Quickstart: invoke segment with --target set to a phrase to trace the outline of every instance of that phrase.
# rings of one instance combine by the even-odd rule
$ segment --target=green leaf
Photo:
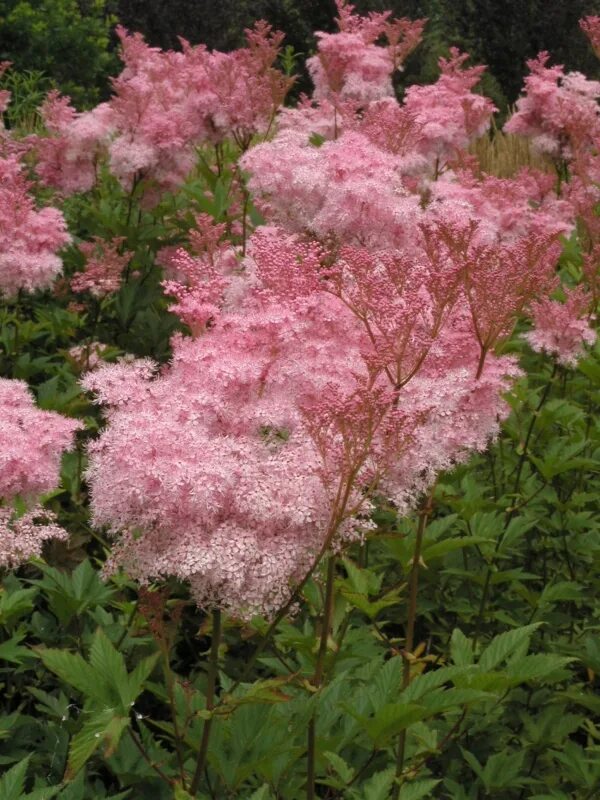
[[[367,781],[363,784],[362,789],[364,800],[387,800],[391,789],[395,781],[395,768],[389,768],[389,769],[376,773]]]
[[[354,769],[350,767],[342,757],[335,753],[330,751],[326,751],[322,754],[337,774],[342,780],[346,784],[350,783],[355,773]]]
[[[4,774],[0,781],[0,797],[3,800],[19,800],[24,792],[26,775],[28,766],[31,756],[27,756]]]
[[[527,648],[532,634],[540,625],[540,623],[534,623],[511,631],[505,632],[495,637],[487,648],[483,652],[479,660],[479,667],[485,671],[493,669],[503,662],[517,650],[524,647]]]
[[[258,789],[249,796],[247,800],[272,800],[273,795],[268,784],[264,784],[263,786]]]
[[[452,661],[458,666],[467,666],[473,664],[474,660],[473,642],[468,638],[456,627],[452,634],[450,644],[450,653]]]
[[[35,651],[46,667],[69,685],[74,687],[88,697],[103,701],[105,692],[105,685],[103,681],[99,682],[97,672],[78,654],[74,654],[64,650],[40,648],[36,648]]]
[[[83,714],[91,714],[91,718],[84,723],[80,731],[73,736],[71,743],[65,776],[65,780],[71,780],[81,769],[99,747],[104,745],[104,756],[109,757],[115,751],[123,731],[127,728],[129,721],[128,717],[115,716],[115,709],[109,708],[99,711],[84,708]]]
[[[438,779],[426,779],[402,784],[400,795],[400,800],[421,800],[431,798],[431,792],[441,781]]]
[[[401,731],[407,728],[414,723],[426,717],[430,713],[422,706],[408,703],[393,703],[385,705],[377,711],[373,717],[363,719],[365,729],[368,735],[377,746],[382,747]]]

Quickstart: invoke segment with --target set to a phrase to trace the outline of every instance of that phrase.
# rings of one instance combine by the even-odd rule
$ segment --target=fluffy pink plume
[[[25,177],[23,167],[15,155],[0,159],[0,293],[10,296],[22,289],[29,292],[49,287],[54,279],[62,270],[62,262],[57,253],[70,239],[63,216],[59,210],[49,207],[38,209],[30,192],[30,184]]]
[[[508,132],[529,137],[537,150],[553,157],[569,160],[577,156],[580,149],[589,150],[600,133],[600,112],[598,104],[600,96],[600,82],[589,80],[579,72],[565,72],[562,66],[548,66],[549,54],[543,51],[538,57],[527,62],[530,72],[525,81],[525,94],[517,102],[517,110],[503,128]]]
[[[471,141],[480,136],[488,130],[495,107],[488,98],[473,91],[486,67],[478,66],[468,68],[464,66],[469,54],[462,53],[456,48],[451,48],[450,59],[441,58],[439,62],[441,74],[436,83],[429,85],[413,85],[406,90],[404,106],[420,127],[419,151],[425,156],[436,173],[440,172],[446,164],[467,148]]]
[[[236,251],[227,241],[221,241],[227,227],[223,224],[216,224],[209,215],[201,214],[196,217],[196,228],[190,232],[190,245],[193,255],[181,247],[162,253],[161,263],[165,266],[170,278],[162,283],[165,294],[175,298],[177,302],[169,307],[170,311],[178,316],[190,329],[194,336],[198,335],[215,322],[220,313],[220,308],[228,288],[235,282],[232,274],[238,263]]]
[[[551,355],[560,365],[573,368],[585,353],[585,346],[593,346],[597,337],[596,331],[590,326],[590,315],[591,297],[580,287],[565,292],[566,300],[561,302],[547,298],[542,298],[534,302],[532,308],[533,330],[524,335],[534,351]]]
[[[318,43],[317,54],[307,60],[307,66],[315,86],[314,99],[354,100],[363,104],[388,96],[393,96],[392,74],[401,67],[403,61],[420,42],[425,21],[390,20],[391,12],[377,13],[371,12],[366,18],[354,14],[354,7],[343,0],[337,0],[339,33],[317,33]],[[383,36],[387,45],[376,44]]]
[[[315,147],[309,141],[290,131],[284,131],[273,140],[252,148],[242,159],[242,166],[250,171],[249,187],[266,203],[269,218],[297,232],[307,231],[321,238],[331,235],[349,241],[383,247],[411,238],[421,214],[419,197],[408,192],[403,186],[402,163],[391,153],[380,150],[364,135],[356,131],[345,132],[337,139]]]
[[[98,163],[113,131],[114,122],[112,110],[108,103],[101,104],[90,111],[79,113],[72,107],[68,98],[60,96],[57,91],[51,91],[41,109],[41,115],[49,135],[33,137],[37,158],[36,170],[43,183],[59,190],[65,195],[88,191],[96,184]]]
[[[56,488],[60,478],[60,463],[63,452],[72,448],[74,433],[82,424],[53,412],[40,410],[35,406],[27,385],[19,380],[0,379],[0,502],[0,567],[14,567],[31,557],[40,554],[43,543],[50,538],[67,539],[67,533],[56,524],[53,514],[36,504],[39,496]],[[18,496],[30,507],[22,514],[18,514],[12,507],[12,502]]]
[[[70,449],[73,444],[73,434],[83,424],[53,412],[37,409],[25,382],[17,380],[0,379],[0,498],[8,501],[18,495],[28,500],[55,489],[59,481],[60,462],[63,451]]]

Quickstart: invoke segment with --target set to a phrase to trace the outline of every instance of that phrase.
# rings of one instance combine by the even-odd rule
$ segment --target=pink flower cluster
[[[41,555],[43,545],[48,539],[63,540],[68,539],[68,534],[62,527],[57,524],[55,515],[49,510],[37,506],[19,516],[12,508],[0,507],[0,567],[7,568],[14,568],[31,558]]]
[[[29,500],[53,489],[58,485],[62,451],[72,448],[74,431],[83,426],[76,421],[62,416],[54,412],[41,410],[36,407],[26,384],[18,380],[0,379],[0,498],[8,501],[18,495]]]
[[[472,91],[480,79],[485,67],[478,66],[468,68],[464,66],[469,54],[462,53],[456,48],[451,48],[450,59],[441,58],[439,62],[441,74],[437,82],[430,85],[417,85],[409,87],[406,92],[405,107],[421,129],[421,137],[418,146],[419,151],[435,166],[436,173],[440,172],[448,162],[454,159],[467,148],[470,142],[488,130],[492,115],[497,110],[488,98]]]
[[[221,241],[227,227],[223,224],[217,225],[209,215],[201,214],[196,217],[197,228],[190,233],[190,245],[194,255],[181,248],[162,253],[161,260],[171,278],[162,283],[166,295],[176,298],[177,302],[169,307],[170,311],[175,314],[190,328],[192,335],[197,336],[216,321],[226,291],[232,284],[234,271],[238,263],[235,250],[227,241]]]
[[[319,37],[319,52],[309,64],[316,83],[315,97],[277,115],[272,139],[246,149],[251,140],[225,116],[226,126],[245,152],[239,162],[267,222],[253,234],[243,257],[224,241],[225,228],[201,216],[186,248],[161,254],[170,276],[163,286],[192,335],[174,337],[172,362],[161,368],[146,360],[102,366],[85,376],[83,385],[107,407],[107,426],[90,448],[89,471],[94,525],[106,527],[117,539],[108,570],[123,566],[141,582],[172,575],[189,582],[199,604],[219,606],[240,617],[275,614],[320,554],[363,535],[369,528],[374,492],[405,512],[441,472],[487,446],[509,411],[503,395],[519,371],[513,357],[496,355],[495,346],[509,336],[517,318],[534,308],[537,296],[555,290],[560,235],[573,229],[574,201],[556,197],[551,179],[532,170],[503,181],[469,169],[468,144],[487,129],[494,105],[473,90],[482,68],[464,68],[465,56],[454,49],[434,87],[413,87],[401,104],[390,93],[390,76],[421,29],[377,13],[363,18],[339,0],[340,32]],[[592,339],[572,318],[583,319],[575,294],[559,309],[550,308],[556,329],[538,327],[534,343],[564,359]],[[171,58],[178,65],[207,61],[206,51],[186,47],[183,54],[152,53],[135,37],[126,42],[128,66],[121,80],[131,89],[151,61],[159,74]],[[272,64],[267,35],[258,31],[249,51],[265,52],[264,64]],[[558,88],[591,99],[592,93],[571,77]]]
[[[575,148],[589,148],[600,133],[600,110],[597,102],[600,97],[600,82],[590,80],[580,73],[574,72],[565,73],[563,66],[548,66],[549,54],[544,52],[527,62],[531,74],[525,79],[525,94],[517,102],[517,110],[504,127],[507,132],[530,137],[535,148],[554,157],[569,160],[576,155]]]
[[[79,249],[86,259],[85,271],[76,273],[71,279],[70,284],[71,290],[76,293],[90,292],[93,297],[100,298],[117,291],[120,287],[122,274],[134,254],[128,251],[120,252],[124,240],[118,237],[109,242],[99,237],[95,237],[93,241],[80,243]]]
[[[290,81],[273,66],[283,37],[264,23],[258,23],[254,29],[247,31],[248,46],[231,53],[208,52],[203,46],[193,47],[183,40],[183,52],[164,51],[147,45],[139,34],[130,35],[122,28],[116,29],[121,42],[124,70],[113,82],[114,94],[110,100],[87,112],[77,113],[67,98],[51,93],[41,111],[49,136],[33,138],[37,154],[37,172],[43,182],[67,194],[89,190],[95,185],[100,158],[108,158],[111,171],[128,190],[143,178],[155,186],[146,201],[154,199],[160,191],[174,189],[182,183],[195,164],[197,146],[233,138],[243,150],[247,147],[253,135],[266,132],[290,85]]]
[[[401,69],[402,63],[421,40],[425,20],[390,20],[391,12],[371,13],[366,18],[354,14],[354,7],[343,0],[336,0],[340,32],[332,34],[319,32],[317,54],[307,60],[307,66],[315,86],[314,99],[319,100],[351,100],[361,103],[368,103],[386,96],[393,96],[392,75],[394,71]],[[388,46],[381,46],[376,43],[384,36]]]
[[[37,172],[41,180],[47,185],[55,188],[65,195],[88,191],[96,184],[97,171],[104,146],[108,143],[112,130],[112,112],[108,104],[104,103],[89,111],[79,113],[71,106],[69,98],[60,96],[57,91],[51,91],[40,110],[44,124],[49,135],[45,136],[31,137],[37,154]]]
[[[587,36],[597,56],[600,57],[600,16],[589,16],[579,21],[581,28]]]
[[[30,557],[39,554],[44,541],[50,538],[67,538],[66,532],[56,524],[53,514],[36,504],[40,495],[56,488],[59,481],[60,462],[63,451],[72,448],[74,433],[82,424],[55,413],[36,409],[26,383],[16,380],[0,379],[0,502],[0,567],[13,567]],[[29,505],[29,510],[19,515],[12,509],[12,501],[18,496]]]
[[[590,297],[581,286],[566,292],[566,301],[562,302],[543,297],[533,303],[532,312],[534,328],[524,336],[534,351],[546,353],[554,357],[558,364],[567,367],[575,367],[585,352],[584,345],[594,345],[597,337],[596,331],[590,327]]]
[[[62,262],[56,252],[70,240],[63,216],[59,210],[49,207],[37,209],[30,191],[30,184],[25,176],[23,167],[16,155],[9,155],[4,158],[0,157],[0,293],[10,297],[20,290],[30,291],[47,288],[62,269]]]
[[[433,87],[411,87],[400,104],[391,92],[391,75],[421,34],[422,24],[391,20],[388,14],[356,15],[352,7],[339,0],[339,34],[320,34],[318,54],[308,63],[315,82],[315,96],[275,116],[286,82],[272,67],[281,40],[262,25],[249,35],[249,47],[228,56],[185,45],[182,53],[163,53],[121,32],[126,66],[110,104],[116,122],[109,146],[112,169],[126,185],[149,176],[162,187],[179,182],[191,164],[196,143],[234,138],[265,224],[253,233],[243,255],[226,241],[227,228],[200,214],[186,249],[165,248],[160,258],[169,275],[163,286],[192,336],[174,336],[172,362],[160,368],[147,359],[99,366],[82,381],[107,408],[107,427],[90,447],[88,476],[94,521],[117,538],[107,571],[124,567],[142,583],[170,575],[188,581],[199,604],[221,606],[240,618],[274,614],[289,599],[292,588],[327,548],[338,548],[368,532],[374,492],[406,512],[438,474],[486,447],[509,411],[503,395],[519,371],[514,358],[497,355],[497,346],[511,334],[516,319],[533,311],[536,326],[528,341],[566,363],[574,363],[593,336],[583,309],[591,295],[570,292],[564,305],[538,299],[556,289],[560,236],[574,229],[575,195],[556,196],[552,177],[529,170],[507,180],[479,174],[466,149],[489,125],[494,105],[474,90],[483,68],[465,68],[466,56],[453,49]],[[533,63],[534,75],[512,125],[543,126],[565,154],[576,108],[590,110],[597,94],[595,84],[546,66],[543,58]],[[252,134],[272,129],[273,138],[251,147]],[[539,109],[553,107],[550,123]]]

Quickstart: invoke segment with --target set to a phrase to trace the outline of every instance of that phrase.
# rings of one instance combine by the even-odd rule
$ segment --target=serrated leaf
[[[347,784],[351,781],[355,773],[354,769],[350,767],[342,757],[335,753],[330,751],[325,751],[323,754],[324,758],[328,761],[331,766],[344,783]]]
[[[400,795],[400,800],[422,800],[425,798],[430,798],[432,790],[441,782],[439,779],[426,779],[402,784]]]
[[[487,671],[495,668],[504,661],[518,649],[524,646],[528,646],[532,634],[540,625],[540,623],[535,623],[506,632],[496,636],[482,654],[479,660],[478,666],[483,670]]]
[[[109,757],[115,751],[123,731],[127,728],[129,721],[128,717],[115,716],[115,710],[110,707],[101,711],[88,711],[92,716],[72,738],[65,775],[65,780],[71,780],[81,769],[99,747],[103,745],[105,757]],[[87,713],[85,708],[83,713]]]
[[[99,684],[97,672],[85,661],[81,655],[58,649],[37,648],[36,652],[46,667],[69,685],[81,692],[88,697],[103,701],[105,694],[105,686],[103,682]]]
[[[387,800],[390,791],[395,781],[395,769],[389,767],[389,769],[376,773],[367,781],[361,786],[364,800]]]
[[[474,660],[473,641],[468,638],[456,627],[452,634],[450,644],[450,653],[452,661],[458,666],[467,666],[472,664]]]
[[[31,756],[27,756],[8,770],[0,780],[0,797],[3,800],[19,800],[24,792],[25,782],[28,766]]]
[[[401,731],[407,728],[414,723],[428,716],[429,712],[423,706],[408,703],[394,703],[385,705],[377,711],[373,717],[361,719],[369,737],[379,747],[383,746]]]
[[[562,671],[563,668],[577,659],[572,658],[556,656],[552,654],[542,654],[529,655],[511,662],[506,669],[506,673],[509,678],[520,683],[535,680],[540,680],[549,676],[558,671]]]

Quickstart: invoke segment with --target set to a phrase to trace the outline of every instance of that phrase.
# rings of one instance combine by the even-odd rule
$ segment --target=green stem
[[[334,603],[335,556],[331,555],[328,560],[325,598],[319,647],[314,675],[312,679],[313,686],[318,690],[322,685],[325,673],[325,662],[333,615]],[[316,713],[313,713],[308,725],[307,770],[307,800],[312,800],[316,797],[315,792],[316,733]]]
[[[484,581],[481,600],[475,625],[474,647],[477,645],[488,599],[494,558],[503,543],[511,521],[522,504],[513,503],[506,513],[503,530],[496,543],[491,561],[488,565]],[[530,421],[517,467],[515,482],[512,495],[516,497],[520,489],[520,483],[523,467],[528,455],[529,445],[539,414],[547,400],[554,382],[557,372],[557,364],[555,363],[551,376],[533,413]]]
[[[421,506],[409,582],[409,599],[405,640],[402,689],[406,689],[410,682],[410,676],[411,658],[414,647],[414,637],[417,613],[417,604],[419,569],[423,542],[428,518],[432,511],[433,489]],[[396,782],[392,792],[392,800],[398,800],[401,786],[400,781],[404,765],[406,744],[406,729],[400,733],[396,755]]]
[[[167,692],[170,710],[173,723],[175,747],[182,789],[186,790],[186,779],[182,746],[182,738],[177,718],[177,711],[175,699],[175,681],[172,669],[170,667],[168,646],[164,645],[163,656],[164,672],[166,680]]]
[[[212,711],[215,705],[215,696],[218,668],[219,649],[221,637],[221,613],[219,609],[213,609],[213,625],[211,647],[208,674],[208,683],[206,697],[206,711]],[[197,794],[201,778],[205,768],[212,725],[212,717],[205,720],[200,748],[198,755],[195,772],[190,787],[190,792],[193,797]]]

